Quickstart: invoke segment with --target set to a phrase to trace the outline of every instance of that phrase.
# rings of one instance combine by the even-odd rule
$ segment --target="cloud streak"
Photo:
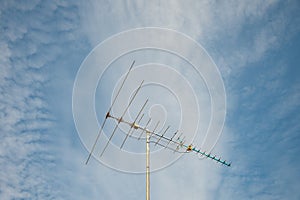
[[[62,51],[60,44],[59,37],[66,41],[75,36],[68,32],[74,28],[74,23],[70,24],[70,21],[74,16],[72,12],[64,12],[69,5],[65,5],[61,2],[33,1],[24,3],[20,3],[13,1],[3,1],[0,10],[0,15],[1,19],[0,26],[0,47],[1,51],[0,62],[0,119],[0,130],[1,134],[0,145],[0,198],[5,200],[8,199],[57,199],[61,196],[60,183],[57,172],[58,160],[56,153],[55,137],[56,133],[51,133],[56,122],[56,118],[49,109],[46,89],[49,84],[49,76],[45,74],[49,68],[59,56]]]

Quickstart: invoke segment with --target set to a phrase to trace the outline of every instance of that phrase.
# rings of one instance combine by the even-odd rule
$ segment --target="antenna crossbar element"
[[[127,73],[126,74],[124,79],[122,83],[121,84],[120,88],[119,88],[115,97],[110,107],[109,108],[105,118],[97,135],[95,141],[89,154],[85,164],[87,165],[94,150],[97,143],[99,139],[105,124],[108,117],[109,117],[110,113],[110,112],[112,108],[115,103],[116,100],[119,95],[122,88],[123,88],[124,84],[128,77],[130,72],[132,69],[135,62],[135,60],[134,60],[131,65]]]
[[[167,148],[167,146],[171,143],[169,142],[173,141],[173,138],[177,135],[178,131],[178,129],[170,139],[166,145],[165,148]]]
[[[97,136],[93,145],[90,153],[89,154],[87,159],[85,163],[87,165],[94,150],[97,143],[97,141],[98,141],[102,131],[107,119],[107,117],[106,117],[103,122]]]
[[[156,135],[156,133],[155,132],[160,122],[159,120],[155,126],[153,131],[148,131],[152,134],[149,135],[149,140],[151,138],[153,134]],[[146,131],[147,133],[147,130]]]
[[[151,118],[149,118],[148,123],[147,121],[146,125],[144,129],[142,129],[142,131],[138,139],[139,141],[141,137],[145,131],[146,129],[147,131],[148,126],[151,121]]]
[[[168,126],[161,136],[162,137],[158,137],[160,138],[156,141],[155,145],[159,144],[158,143],[168,130],[170,127],[171,126]]]
[[[137,94],[141,88],[144,82],[144,80],[143,80],[140,85],[137,89],[133,95],[133,96],[127,106],[123,113],[119,119],[117,124],[114,129],[110,137],[100,155],[100,158],[104,153],[116,131],[120,123],[124,121],[123,118],[130,106],[135,98]]]
[[[140,124],[140,123],[143,118],[145,114],[142,114],[142,115],[138,121],[137,123]]]
[[[123,141],[121,147],[120,145],[120,149],[122,149],[129,135],[130,137],[131,135],[135,129],[138,129],[138,124],[137,126],[136,122],[139,117],[139,116],[142,112],[146,105],[148,101],[148,99],[147,99],[142,107],[139,112],[131,126],[128,133],[126,135],[125,139]]]

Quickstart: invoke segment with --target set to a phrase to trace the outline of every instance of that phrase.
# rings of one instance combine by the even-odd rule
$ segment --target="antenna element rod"
[[[108,146],[108,145],[115,133],[115,132],[117,129],[120,123],[123,122],[123,118],[130,106],[135,98],[137,94],[141,88],[144,82],[144,80],[143,80],[140,85],[135,92],[132,98],[124,111],[122,115],[119,119],[116,126],[115,127],[112,134],[111,135],[105,146],[100,155],[100,157],[101,157]]]
[[[131,70],[132,69],[135,62],[135,60],[134,60],[129,69],[119,89],[108,111],[103,123],[102,124],[97,136],[93,145],[90,153],[89,154],[89,155],[85,164],[87,165],[92,154],[98,141],[101,134],[107,118],[110,116],[110,112],[117,98],[120,93],[121,89],[122,89],[127,78]]]

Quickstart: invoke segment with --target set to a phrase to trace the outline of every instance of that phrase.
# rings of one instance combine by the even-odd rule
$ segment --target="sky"
[[[231,167],[223,166],[207,159],[200,159],[194,154],[186,154],[169,166],[151,173],[151,199],[231,199],[257,199],[261,200],[276,199],[300,200],[300,160],[298,156],[300,152],[300,80],[299,56],[300,48],[300,5],[298,0],[236,1],[101,1],[92,0],[84,1],[0,0],[0,170],[0,199],[140,199],[145,198],[145,174],[126,173],[110,168],[92,158],[87,166],[85,162],[89,153],[75,125],[72,109],[72,98],[74,85],[78,71],[92,50],[102,42],[116,34],[137,28],[154,27],[173,30],[185,35],[202,46],[217,66],[224,85],[226,96],[226,116],[222,133],[212,152],[231,162]],[[102,100],[102,94],[109,94],[127,68],[112,66],[103,80],[99,82],[96,94],[96,114],[101,122],[101,112],[105,110],[110,102]],[[176,65],[176,59],[167,62],[170,55],[164,54],[153,56],[142,51],[136,65],[151,63],[151,57],[171,66]],[[177,69],[195,88],[197,98],[201,94],[194,79],[195,74],[182,67]],[[171,103],[166,108],[169,117],[174,117]],[[193,56],[194,49],[185,49]],[[201,109],[206,101],[198,103]],[[171,118],[171,123],[177,123],[176,119]],[[119,62],[133,62],[125,59]],[[113,53],[115,49],[105,49]],[[158,93],[152,98],[156,101]],[[97,61],[101,62],[102,58],[97,57]]]

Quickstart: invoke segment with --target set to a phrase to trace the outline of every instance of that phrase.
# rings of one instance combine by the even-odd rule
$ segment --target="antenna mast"
[[[150,132],[148,131],[146,131],[146,200],[150,200]]]

